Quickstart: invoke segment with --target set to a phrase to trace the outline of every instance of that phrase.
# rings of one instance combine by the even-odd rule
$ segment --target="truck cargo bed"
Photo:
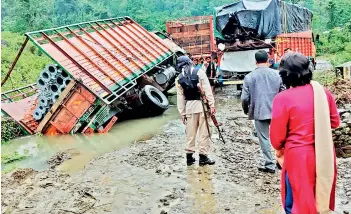
[[[155,66],[172,55],[172,51],[165,45],[159,37],[147,31],[132,19],[128,17],[108,19],[82,23],[28,33],[26,34],[37,46],[75,79],[81,81],[86,87],[107,104],[111,103],[130,89],[136,85],[135,80]]]

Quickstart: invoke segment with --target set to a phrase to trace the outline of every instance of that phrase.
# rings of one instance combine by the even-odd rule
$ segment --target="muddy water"
[[[136,141],[142,141],[150,139],[154,135],[162,131],[161,127],[169,121],[178,118],[178,113],[175,106],[176,96],[170,96],[170,107],[162,116],[117,122],[108,133],[103,134],[85,135],[42,136],[30,136],[13,140],[4,145],[1,146],[2,154],[12,154],[16,152],[30,156],[23,161],[19,161],[1,166],[3,170],[14,168],[32,168],[40,171],[48,168],[47,160],[58,152],[62,151],[67,152],[72,157],[57,168],[63,171],[72,173],[84,168],[85,165],[93,158],[108,152],[124,148]]]

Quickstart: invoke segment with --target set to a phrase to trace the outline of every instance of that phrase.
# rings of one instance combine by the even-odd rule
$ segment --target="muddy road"
[[[214,143],[213,152],[210,156],[216,160],[216,165],[200,167],[196,164],[187,168],[184,150],[185,130],[179,119],[171,119],[162,127],[162,131],[152,136],[146,135],[130,145],[126,145],[107,153],[100,153],[81,167],[74,167],[82,164],[75,157],[85,158],[80,150],[72,149],[58,153],[48,159],[48,168],[41,171],[30,169],[18,169],[2,176],[2,213],[50,213],[54,214],[73,213],[146,213],[207,213],[211,214],[232,213],[268,213],[273,214],[284,213],[280,207],[279,179],[279,172],[273,175],[258,172],[256,167],[261,160],[260,151],[257,138],[253,134],[253,125],[242,112],[235,96],[235,89],[227,87],[216,95],[218,120],[223,123],[222,129],[227,144],[222,144],[214,128],[212,138]],[[338,159],[337,213],[341,214],[351,210],[351,159]],[[64,166],[69,165],[78,170],[67,170]],[[118,140],[118,136],[108,138],[112,141]],[[138,135],[138,129],[134,129],[135,135]],[[112,143],[105,140],[102,144]],[[86,142],[90,141],[88,136]]]

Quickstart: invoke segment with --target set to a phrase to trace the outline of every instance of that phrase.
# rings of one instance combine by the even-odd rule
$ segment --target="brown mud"
[[[100,213],[208,213],[212,214],[231,213],[245,214],[254,213],[277,214],[284,213],[280,204],[280,173],[267,174],[256,171],[258,164],[261,160],[260,150],[257,139],[253,134],[253,125],[242,112],[235,96],[235,90],[230,87],[226,87],[223,92],[217,92],[217,120],[223,123],[222,129],[226,144],[221,142],[215,129],[213,129],[213,151],[210,157],[216,159],[216,165],[201,167],[197,164],[188,167],[185,163],[184,127],[179,120],[171,120],[163,128],[163,132],[152,136],[147,135],[130,146],[126,146],[112,152],[106,153],[94,158],[80,170],[73,172],[61,169],[56,165],[69,163],[74,168],[74,159],[68,159],[77,155],[71,151],[60,153],[49,160],[49,169],[40,171],[29,169],[20,169],[4,175],[1,182],[2,188],[2,213],[49,213],[53,214],[74,213],[87,213],[91,214]],[[337,204],[336,214],[351,210],[351,163],[350,159],[338,159]]]

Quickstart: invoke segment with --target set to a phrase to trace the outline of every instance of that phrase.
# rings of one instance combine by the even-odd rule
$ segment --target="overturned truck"
[[[168,107],[169,103],[165,93],[174,86],[176,75],[175,63],[177,56],[183,54],[177,46],[165,41],[153,33],[149,32],[129,17],[116,18],[87,22],[33,32],[26,33],[26,38],[23,48],[29,39],[44,53],[53,60],[53,64],[46,67],[41,73],[37,83],[24,87],[6,92],[1,94],[2,114],[13,119],[29,134],[41,133],[49,135],[83,133],[107,132],[117,120],[127,114],[132,115],[144,113],[150,116],[162,114]]]

